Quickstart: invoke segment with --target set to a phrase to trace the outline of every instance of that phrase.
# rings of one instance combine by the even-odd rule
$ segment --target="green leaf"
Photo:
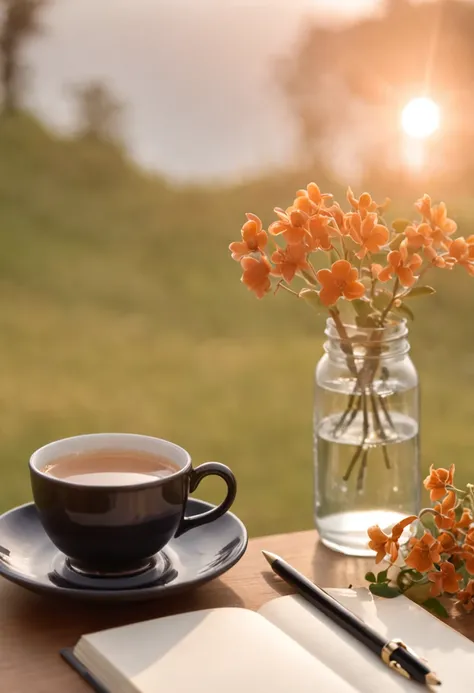
[[[434,516],[430,513],[422,513],[415,537],[419,539],[424,534],[425,528],[429,530],[433,535],[433,536],[437,536],[437,527],[434,521]]]
[[[404,236],[400,234],[396,236],[395,236],[389,244],[390,249],[393,250],[397,250],[400,246],[403,240],[404,240]]]
[[[412,579],[413,580],[418,581],[424,578],[424,575],[418,571],[412,568],[405,568],[401,570],[400,569],[399,577],[405,575],[409,575]]]
[[[332,264],[338,260],[340,259],[335,250],[333,249],[332,248],[329,254],[331,264]]]
[[[298,296],[306,301],[309,305],[315,309],[320,313],[327,309],[322,303],[320,299],[319,294],[316,290],[304,288],[300,290]]]
[[[410,308],[403,303],[402,303],[398,306],[393,306],[392,310],[393,312],[404,316],[405,317],[410,318],[408,319],[413,320],[416,318]]]
[[[419,297],[429,295],[436,293],[436,291],[433,287],[429,286],[416,286],[407,293],[404,298],[406,299]]]
[[[375,595],[386,598],[393,598],[398,596],[402,593],[399,588],[390,586],[386,583],[379,584],[377,583],[373,583],[369,585],[370,592]]]
[[[378,291],[372,300],[372,306],[377,310],[381,312],[387,307],[393,297],[388,292],[382,291]]]
[[[395,231],[398,235],[399,234],[403,233],[408,226],[412,224],[412,222],[411,221],[406,219],[400,218],[401,219],[397,219],[392,222],[392,227]]]
[[[373,572],[367,572],[365,576],[365,580],[370,581],[368,582],[374,583],[376,582],[376,578]]]
[[[366,317],[372,312],[372,308],[370,302],[366,300],[360,299],[354,299],[352,302],[352,306],[359,317]]]
[[[431,612],[443,618],[448,618],[449,615],[446,609],[437,598],[429,598],[420,604]]]
[[[378,573],[377,578],[377,583],[383,583],[387,582],[388,578],[387,576],[388,574],[388,569]]]

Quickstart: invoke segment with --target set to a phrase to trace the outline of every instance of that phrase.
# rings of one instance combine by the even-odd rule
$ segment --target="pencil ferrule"
[[[392,659],[392,655],[398,648],[402,648],[406,650],[411,652],[405,643],[398,639],[394,639],[386,643],[382,649],[381,654],[382,661],[390,668],[398,673],[404,677],[410,679],[410,674],[402,667],[400,663]]]

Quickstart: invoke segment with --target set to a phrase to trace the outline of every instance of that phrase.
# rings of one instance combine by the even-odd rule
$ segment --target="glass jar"
[[[382,328],[362,328],[337,322],[331,318],[327,320],[325,352],[317,365],[313,424],[314,444],[315,523],[323,543],[336,551],[355,556],[369,556],[367,529],[374,524],[386,529],[407,515],[419,513],[421,498],[421,476],[419,446],[419,392],[417,372],[409,355],[408,329],[405,321],[390,324]]]

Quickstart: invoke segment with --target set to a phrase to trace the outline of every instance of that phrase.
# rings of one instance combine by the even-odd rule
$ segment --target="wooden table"
[[[322,586],[344,587],[365,585],[364,574],[374,566],[372,559],[349,558],[332,552],[319,543],[316,531],[303,532],[252,539],[245,555],[237,565],[222,577],[189,593],[166,600],[145,603],[108,605],[88,604],[39,596],[0,578],[0,688],[7,693],[49,693],[66,691],[70,693],[89,693],[91,689],[63,662],[58,653],[61,647],[74,646],[81,634],[128,623],[183,611],[222,606],[241,606],[255,610],[274,597],[290,592],[287,586],[272,574],[260,552],[264,548],[279,554]],[[474,616],[453,613],[449,624],[474,641]]]

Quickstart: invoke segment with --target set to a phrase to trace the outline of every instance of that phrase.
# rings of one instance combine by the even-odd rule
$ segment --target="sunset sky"
[[[322,23],[345,21],[378,9],[381,0],[159,0],[54,0],[44,15],[45,34],[29,46],[26,60],[31,71],[27,102],[49,123],[64,130],[69,130],[74,119],[69,88],[83,81],[102,78],[127,105],[125,136],[130,150],[144,164],[180,178],[233,176],[261,167],[285,162],[292,149],[294,132],[285,102],[274,81],[272,71],[275,58],[286,53],[297,39],[302,23],[311,17]]]

